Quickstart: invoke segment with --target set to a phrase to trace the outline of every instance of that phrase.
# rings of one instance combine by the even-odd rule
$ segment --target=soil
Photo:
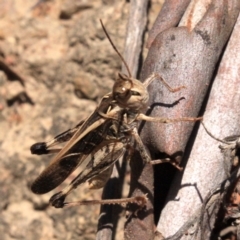
[[[54,136],[74,126],[88,116],[95,108],[102,96],[111,90],[116,74],[120,69],[121,63],[105,36],[98,19],[102,19],[110,35],[120,52],[123,51],[129,7],[129,1],[71,0],[34,1],[30,0],[0,0],[0,153],[0,212],[0,239],[6,240],[15,239],[65,239],[95,239],[99,210],[99,206],[74,207],[63,209],[56,209],[48,205],[50,197],[71,182],[72,176],[62,185],[50,193],[42,195],[34,195],[30,190],[31,183],[49,163],[51,156],[32,156],[29,149],[33,143],[51,140]],[[101,198],[101,190],[88,190],[87,185],[80,187],[69,196],[69,201]],[[160,1],[152,1],[152,13],[150,23],[155,18],[160,6]],[[123,225],[122,225],[115,239],[123,239]]]

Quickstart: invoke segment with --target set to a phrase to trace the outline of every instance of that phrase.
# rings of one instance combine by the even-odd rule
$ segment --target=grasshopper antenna
[[[106,29],[103,24],[102,20],[100,18],[100,22],[103,29],[107,37],[113,48],[118,55],[120,57],[126,68],[129,76],[131,79],[131,73],[129,68],[125,60],[118,50],[117,49],[111,39]]]

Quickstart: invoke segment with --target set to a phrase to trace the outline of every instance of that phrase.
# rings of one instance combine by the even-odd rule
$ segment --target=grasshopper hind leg
[[[112,173],[113,169],[113,165],[112,165],[104,171],[99,174],[95,177],[91,179],[88,181],[90,190],[91,189],[98,189],[104,187],[104,186],[109,179]],[[53,195],[49,200],[50,204],[56,208],[62,208],[68,203],[65,203],[65,199],[70,192],[71,191],[69,191],[64,194],[64,192],[62,191]]]
[[[173,165],[176,168],[181,171],[182,171],[182,167],[179,166],[177,162],[170,158],[160,159],[152,160],[148,153],[147,152],[145,147],[139,135],[136,126],[132,131],[133,136],[137,144],[139,152],[142,158],[145,163],[150,163],[148,164],[154,165],[162,163],[169,163]]]
[[[31,154],[41,155],[46,154],[53,153],[57,153],[62,149],[61,147],[57,148],[51,148],[54,146],[61,143],[69,141],[71,138],[82,124],[82,122],[81,122],[73,128],[66,131],[54,137],[51,141],[47,142],[38,142],[34,144],[30,147]]]
[[[30,148],[31,154],[35,154],[39,155],[44,154],[48,154],[49,152],[48,148],[47,150],[47,146],[46,142],[40,142],[33,144]]]
[[[147,201],[147,196],[145,195],[132,197],[128,198],[118,199],[114,199],[94,200],[90,200],[70,202],[65,202],[66,194],[64,194],[61,192],[58,193],[53,195],[50,200],[50,204],[56,208],[70,207],[74,206],[87,205],[94,205],[98,204],[102,205],[106,204],[110,205],[111,204],[119,204],[124,206],[128,203],[136,204],[141,208],[142,208],[146,205]]]
[[[62,208],[64,207],[66,203],[65,204],[65,199],[67,195],[62,193],[63,192],[59,192],[59,193],[54,194],[50,199],[49,201],[51,205],[55,207],[56,208]]]

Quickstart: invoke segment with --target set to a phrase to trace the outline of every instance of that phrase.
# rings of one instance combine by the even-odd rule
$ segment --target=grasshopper
[[[67,205],[71,205],[92,204],[96,203],[101,204],[134,202],[142,206],[146,203],[146,196],[140,196],[132,198],[113,200],[83,201],[72,203],[65,202],[65,199],[69,193],[80,185],[88,181],[90,188],[102,188],[110,177],[112,171],[113,165],[125,152],[133,149],[133,144],[136,142],[137,147],[145,163],[156,164],[164,162],[169,162],[175,165],[170,159],[158,160],[152,160],[146,150],[138,133],[137,126],[140,120],[167,123],[182,121],[194,121],[201,120],[201,118],[181,118],[175,119],[155,118],[147,116],[143,113],[146,110],[149,97],[147,86],[156,78],[162,81],[165,86],[172,92],[179,91],[182,87],[172,89],[159,75],[154,73],[142,83],[136,79],[132,78],[127,64],[112,42],[105,28],[100,20],[103,29],[112,46],[123,62],[128,72],[128,75],[119,73],[114,85],[112,91],[104,96],[95,110],[83,123],[79,123],[76,127],[62,133],[49,142],[40,142],[31,146],[31,150],[32,154],[39,154],[57,153],[49,165],[32,184],[31,189],[35,194],[43,194],[52,190],[62,183],[73,171],[80,167],[83,169],[66,188],[51,197],[50,204],[57,208],[61,208]],[[61,143],[66,143],[63,148],[54,148]]]

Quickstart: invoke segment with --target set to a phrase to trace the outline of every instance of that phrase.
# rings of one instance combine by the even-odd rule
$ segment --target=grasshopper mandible
[[[120,57],[127,69],[129,75],[121,74],[120,72],[111,92],[105,95],[96,109],[83,123],[79,123],[76,127],[60,134],[50,141],[46,143],[42,142],[32,145],[31,150],[32,154],[39,154],[57,153],[49,165],[32,184],[31,189],[35,194],[43,194],[52,190],[62,183],[76,168],[81,167],[83,169],[66,188],[51,197],[50,202],[55,208],[61,208],[67,205],[73,205],[76,203],[66,203],[65,199],[68,194],[79,185],[88,181],[91,188],[101,188],[110,177],[114,163],[122,156],[125,151],[132,148],[135,141],[143,160],[147,163],[156,164],[164,162],[169,162],[173,164],[169,159],[159,160],[151,160],[138,134],[137,127],[138,122],[142,120],[169,123],[181,121],[196,121],[202,118],[183,118],[175,119],[155,118],[147,116],[143,113],[146,109],[149,96],[147,86],[156,78],[162,81],[165,86],[172,92],[177,91],[184,87],[173,89],[158,75],[154,73],[142,83],[136,79],[132,78],[127,64],[112,42],[105,28],[100,20],[103,29],[112,46]],[[140,205],[144,205],[146,201],[146,196],[141,196],[134,198],[111,200],[87,201],[75,202],[79,205],[81,204],[98,203],[103,204],[129,202],[134,202]],[[54,148],[57,144],[67,142],[63,148]]]

